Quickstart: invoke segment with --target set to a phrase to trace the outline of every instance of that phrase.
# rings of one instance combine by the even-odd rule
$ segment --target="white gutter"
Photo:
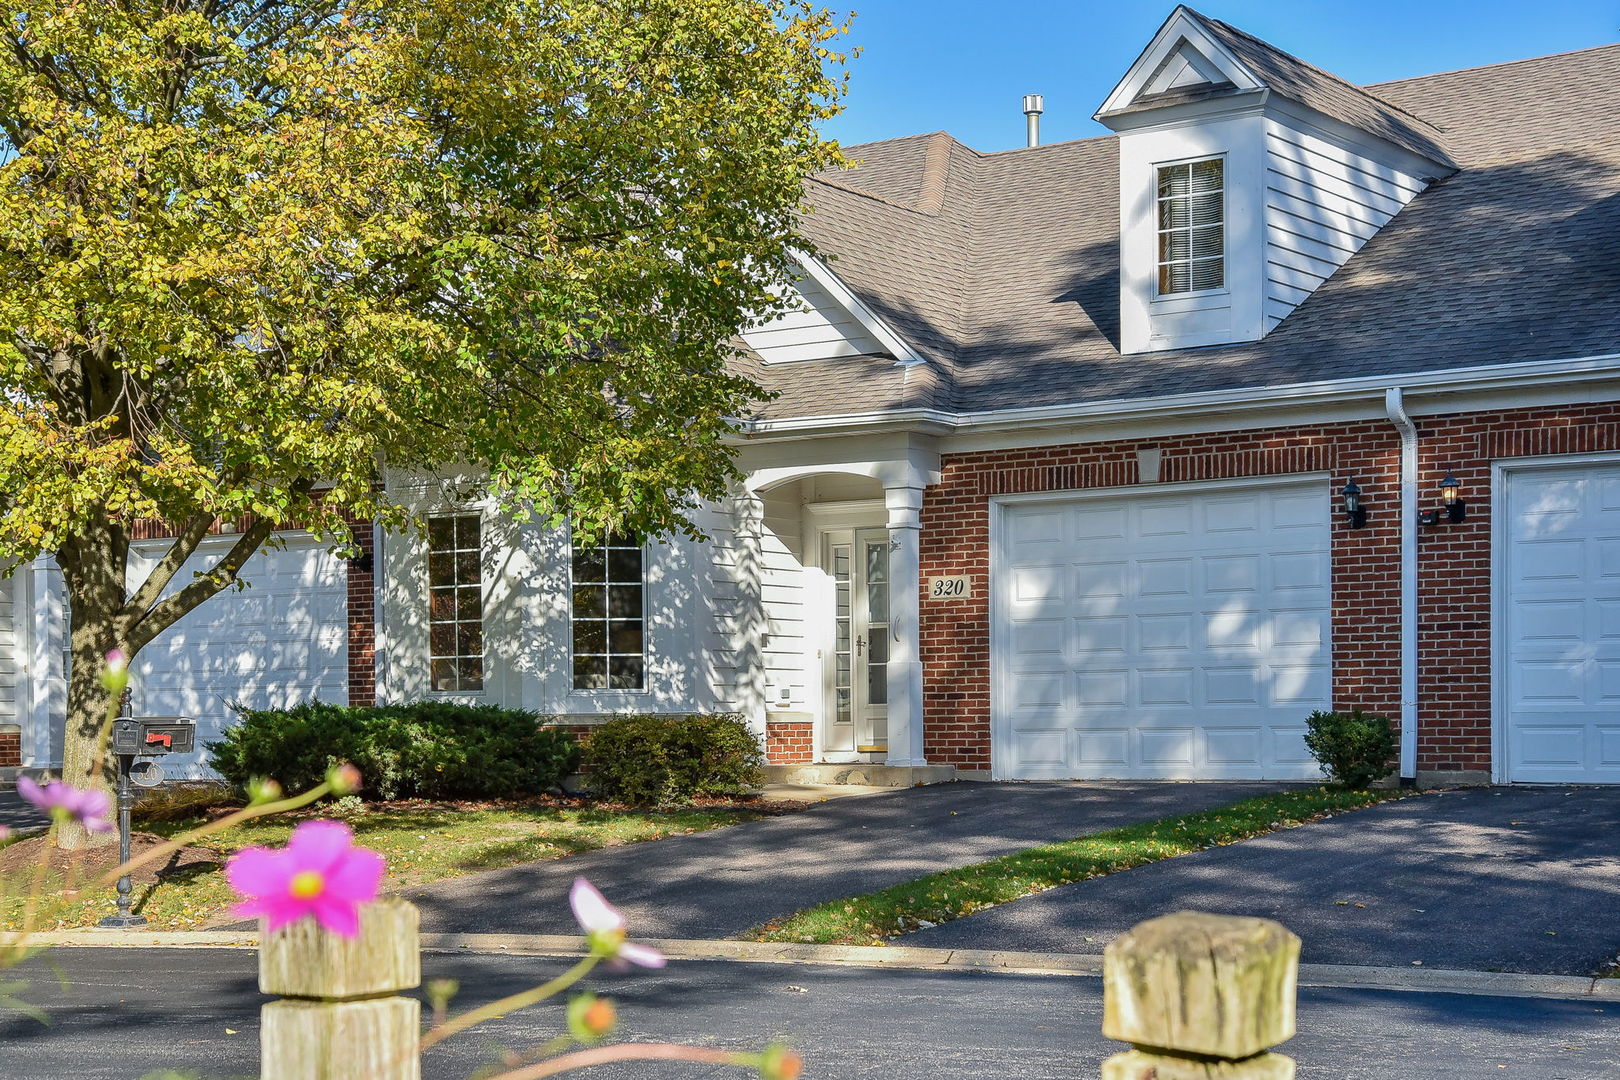
[[[1418,562],[1418,436],[1414,423],[1406,412],[1403,388],[1391,387],[1386,390],[1385,401],[1386,415],[1400,434],[1400,491],[1397,508],[1400,527],[1400,694],[1401,699],[1399,773],[1402,782],[1416,779],[1418,704],[1418,607],[1417,584]]]
[[[1582,358],[1451,369],[1434,372],[1339,379],[1271,387],[1248,388],[974,412],[957,412],[935,409],[912,409],[740,422],[741,436],[786,435],[835,435],[932,425],[943,432],[990,431],[1186,415],[1190,413],[1253,412],[1310,405],[1379,400],[1394,378],[1409,392],[1474,392],[1534,385],[1556,378],[1567,382],[1620,377],[1619,353]]]

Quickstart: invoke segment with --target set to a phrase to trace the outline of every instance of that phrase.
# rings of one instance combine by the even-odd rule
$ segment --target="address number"
[[[952,576],[932,577],[928,579],[927,597],[932,600],[950,600],[972,598],[972,577],[964,575]]]

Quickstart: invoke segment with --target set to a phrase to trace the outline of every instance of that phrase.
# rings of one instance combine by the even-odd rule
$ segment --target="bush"
[[[700,796],[749,794],[763,782],[763,753],[757,738],[739,714],[672,716],[635,715],[615,718],[594,729],[588,740],[591,788],[600,797],[635,805],[668,805]]]
[[[548,792],[578,765],[578,746],[569,733],[544,726],[543,718],[532,712],[490,706],[425,701],[393,706],[351,707],[314,702],[284,710],[241,710],[241,722],[226,730],[223,740],[208,745],[214,767],[239,791],[253,778],[272,777],[292,794],[320,784],[331,767],[347,760],[362,772],[365,799],[484,799],[517,797]]]
[[[1361,789],[1390,773],[1390,762],[1398,750],[1397,735],[1388,718],[1369,714],[1358,709],[1348,713],[1314,711],[1307,719],[1306,745],[1333,782],[1348,789]]]

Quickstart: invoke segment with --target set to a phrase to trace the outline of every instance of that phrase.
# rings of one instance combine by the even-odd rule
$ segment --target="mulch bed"
[[[46,880],[58,885],[75,882],[81,885],[117,866],[119,849],[116,842],[68,853],[55,847],[48,833],[14,842],[0,850],[0,877],[13,884],[13,891],[25,890],[42,855],[47,859]],[[165,877],[194,868],[221,866],[225,857],[218,852],[202,846],[185,846],[135,871],[131,878],[137,884],[151,884]],[[132,858],[165,842],[163,838],[149,833],[133,832],[131,839]]]
[[[407,799],[364,803],[366,814],[385,814],[392,811],[447,811],[470,812],[505,809],[563,809],[620,812],[650,812],[648,808],[572,795],[544,795],[514,800],[445,800]],[[690,809],[748,811],[768,816],[779,816],[805,811],[811,804],[797,800],[769,799],[761,797],[733,797],[708,796],[695,798],[686,804],[662,809],[672,812]],[[306,809],[276,816],[294,820],[335,816],[332,802],[322,802]],[[211,820],[233,813],[238,807],[211,807],[202,813]]]

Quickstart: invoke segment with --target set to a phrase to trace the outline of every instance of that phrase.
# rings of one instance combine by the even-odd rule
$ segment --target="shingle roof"
[[[1439,132],[1460,171],[1419,195],[1278,327],[1259,342],[1126,356],[1119,353],[1118,143],[1113,136],[982,155],[939,133],[848,148],[861,167],[808,185],[805,227],[839,276],[928,360],[907,370],[882,357],[803,363],[750,372],[783,397],[761,410],[773,417],[858,413],[924,405],[964,412],[1240,388],[1620,352],[1620,112],[1611,105],[1620,77],[1620,45],[1583,51],[1377,85],[1366,97]],[[1340,94],[1333,82],[1315,89]]]

